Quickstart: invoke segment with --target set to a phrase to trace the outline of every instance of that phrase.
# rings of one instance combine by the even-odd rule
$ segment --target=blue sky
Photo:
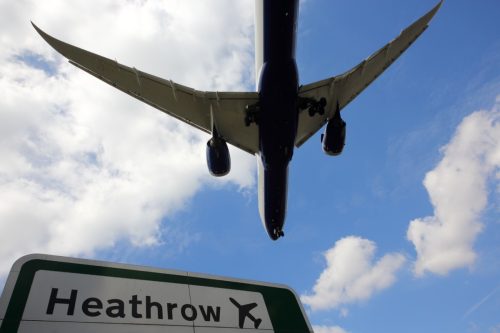
[[[204,145],[208,137],[136,101],[72,67],[40,39],[29,23],[30,18],[47,32],[66,41],[140,69],[199,89],[238,90],[253,89],[253,1],[119,1],[110,0],[97,3],[82,1],[16,2],[0,0],[0,69],[0,233],[3,240],[0,246],[0,277],[2,285],[12,261],[24,254],[38,252],[90,258],[288,284],[302,296],[310,320],[318,332],[500,332],[500,229],[499,225],[500,129],[500,2],[493,0],[476,1],[447,0],[422,37],[372,85],[342,112],[347,125],[347,144],[341,157],[331,158],[322,152],[318,133],[295,152],[290,171],[288,214],[284,238],[272,243],[260,223],[257,207],[254,158],[232,149],[233,167],[228,179],[212,179],[205,168]],[[328,1],[308,0],[301,2],[297,58],[302,84],[343,73],[384,45],[436,3],[431,0]]]

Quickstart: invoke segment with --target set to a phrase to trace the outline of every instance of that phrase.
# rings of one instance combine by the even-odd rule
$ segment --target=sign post
[[[159,269],[45,255],[28,255],[17,260],[10,273],[0,301],[0,333],[24,332],[57,333],[141,332],[152,333],[168,332],[177,333],[210,333],[257,332],[268,333],[273,332],[308,333],[312,331],[297,295],[286,286]]]

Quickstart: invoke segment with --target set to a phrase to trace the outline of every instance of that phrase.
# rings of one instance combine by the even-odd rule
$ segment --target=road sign
[[[262,333],[279,332],[312,332],[300,302],[293,290],[285,286],[183,272],[45,255],[29,255],[19,259],[11,270],[0,301],[0,333],[24,332],[55,333],[63,332],[80,333],[118,332],[175,333],[209,333],[258,332]]]

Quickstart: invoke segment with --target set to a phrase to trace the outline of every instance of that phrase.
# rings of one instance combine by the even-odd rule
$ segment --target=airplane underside
[[[256,156],[258,161],[259,212],[265,228],[271,239],[275,240],[282,237],[287,205],[288,170],[295,146],[299,147],[326,124],[325,130],[321,137],[323,150],[329,155],[340,155],[345,144],[346,126],[340,115],[341,111],[395,61],[426,29],[430,21],[442,4],[442,0],[431,10],[400,33],[400,35],[347,72],[319,81],[299,86],[299,77],[295,58],[298,0],[255,0],[255,46],[257,91],[233,92],[199,91],[171,81],[163,79],[71,45],[48,35],[32,23],[37,32],[57,51],[67,58],[71,64],[139,100],[165,113],[212,135],[206,146],[207,163],[210,173],[215,176],[225,176],[230,170],[231,165],[227,143]]]

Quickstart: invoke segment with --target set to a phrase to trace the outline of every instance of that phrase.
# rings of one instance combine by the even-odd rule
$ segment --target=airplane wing
[[[366,59],[352,69],[341,75],[299,87],[299,97],[304,98],[309,98],[319,101],[321,97],[326,99],[325,114],[310,116],[306,109],[300,112],[297,134],[295,144],[298,148],[308,139],[318,131],[334,114],[338,103],[340,110],[350,103],[357,96],[393,63],[426,29],[430,21],[442,4],[443,0],[441,0],[433,9],[402,31],[400,35]]]
[[[255,104],[258,100],[258,92],[217,92],[199,91],[143,72],[90,52],[61,41],[47,34],[32,23],[34,27],[46,42],[68,59],[70,63],[135,98],[148,104],[161,111],[208,133],[212,133],[212,122],[216,121],[218,134],[227,142],[251,154],[258,153],[258,127],[253,123],[249,126],[245,126],[245,106]]]

